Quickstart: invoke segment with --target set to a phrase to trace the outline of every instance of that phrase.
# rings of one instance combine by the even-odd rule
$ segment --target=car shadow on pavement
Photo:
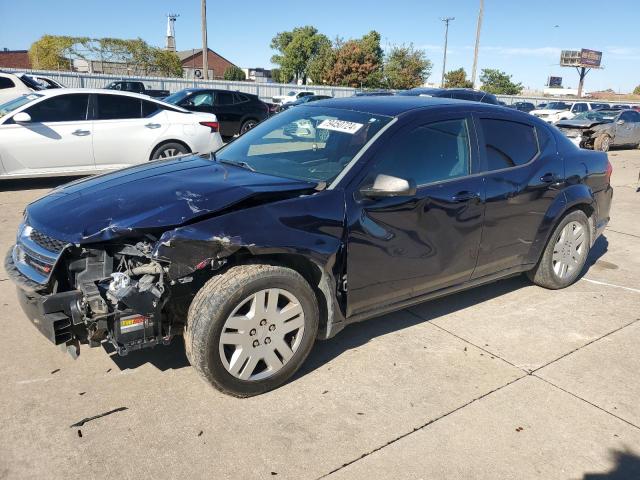
[[[605,235],[600,235],[596,240],[594,244],[591,248],[584,267],[578,279],[578,280],[588,273],[589,269],[594,266],[599,259],[606,254],[608,250],[609,244],[608,240]]]
[[[52,189],[65,184],[83,178],[78,176],[67,176],[63,177],[55,177],[26,179],[13,179],[3,180],[0,184],[0,192],[13,191],[23,191],[43,189]]]
[[[604,473],[587,473],[583,476],[583,480],[621,480],[640,479],[640,457],[633,453],[628,448],[625,451],[611,450],[610,453],[616,463],[612,470]]]
[[[170,345],[166,346],[160,346],[134,351],[125,356],[121,356],[117,353],[112,345],[107,343],[102,344],[103,348],[109,355],[111,359],[120,370],[135,369],[145,364],[151,364],[161,371],[173,369],[179,369],[190,366],[189,362],[186,356],[184,343],[181,337],[174,337]]]

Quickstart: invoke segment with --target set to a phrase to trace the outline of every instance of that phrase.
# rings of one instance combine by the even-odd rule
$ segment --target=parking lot
[[[169,347],[133,353],[124,358],[103,349],[83,347],[78,361],[57,350],[31,326],[18,306],[14,288],[4,272],[0,276],[0,315],[3,337],[0,354],[0,479],[51,478],[221,478],[362,479],[392,478],[563,479],[640,478],[640,234],[639,189],[640,151],[611,151],[615,192],[609,228],[595,245],[582,280],[565,290],[549,291],[532,285],[523,277],[513,278],[352,326],[330,341],[320,342],[294,380],[273,392],[243,400],[225,396],[204,383],[188,364],[180,338]],[[5,252],[12,243],[25,205],[64,180],[0,183],[0,245]]]

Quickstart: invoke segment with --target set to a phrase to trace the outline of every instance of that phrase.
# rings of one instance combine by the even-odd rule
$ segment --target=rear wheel
[[[604,135],[601,135],[597,138],[596,139],[594,143],[594,150],[602,151],[607,153],[610,149],[612,140],[610,136],[606,134],[602,134]]]
[[[182,144],[175,142],[171,142],[160,145],[153,152],[151,158],[153,160],[169,158],[177,156],[182,154],[189,153],[189,149]]]
[[[314,292],[303,277],[291,269],[272,265],[257,264],[236,266],[208,281],[196,295],[190,307],[184,339],[188,358],[199,374],[220,391],[239,397],[253,396],[278,387],[288,380],[301,366],[311,349],[317,335],[319,314]]]
[[[557,226],[548,241],[542,256],[537,266],[527,274],[536,285],[551,289],[557,289],[564,288],[572,284],[579,276],[585,264],[590,249],[591,239],[589,221],[584,212],[577,210],[567,214]]]
[[[240,130],[240,134],[243,134],[255,127],[258,123],[256,120],[250,119],[245,121],[242,125]]]

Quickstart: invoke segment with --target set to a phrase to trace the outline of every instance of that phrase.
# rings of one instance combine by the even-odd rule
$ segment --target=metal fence
[[[309,86],[302,86],[289,84],[261,83],[245,81],[199,80],[166,77],[155,77],[123,76],[62,71],[22,70],[4,68],[5,71],[17,71],[49,77],[70,88],[102,88],[110,82],[123,79],[143,82],[148,88],[155,89],[168,90],[172,93],[187,88],[212,88],[244,92],[256,95],[267,102],[274,96],[285,95],[291,91],[298,91],[309,90],[321,94],[337,97],[349,97],[355,93],[356,89],[348,87],[337,87],[313,85]]]
[[[112,81],[125,79],[143,82],[149,88],[155,89],[168,90],[172,93],[187,88],[212,88],[244,92],[256,95],[265,101],[270,101],[272,97],[286,94],[291,91],[298,91],[309,90],[321,94],[337,97],[348,97],[353,95],[358,89],[347,87],[338,87],[314,85],[302,86],[289,84],[267,83],[257,83],[245,81],[201,80],[164,77],[154,77],[124,76],[63,71],[24,70],[4,68],[5,71],[17,71],[43,75],[51,78],[70,88],[102,88]],[[510,105],[516,102],[530,102],[536,105],[553,101],[575,101],[575,99],[537,96],[519,96],[497,95],[498,99]],[[613,103],[635,105],[640,105],[640,103],[621,100],[612,101],[608,100],[595,99],[590,101],[602,103]],[[586,102],[590,99],[582,99]]]

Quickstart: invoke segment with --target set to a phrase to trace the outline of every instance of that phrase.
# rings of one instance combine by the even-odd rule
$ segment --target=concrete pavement
[[[580,281],[564,291],[549,291],[533,286],[520,276],[352,326],[330,341],[318,343],[297,379],[273,392],[243,401],[225,396],[208,387],[188,366],[181,343],[119,358],[100,349],[84,349],[76,362],[48,343],[27,321],[18,307],[13,286],[0,273],[0,317],[4,332],[0,360],[0,479],[49,478],[216,478],[466,479],[552,479],[640,478],[640,225],[638,179],[640,151],[612,151],[615,191],[611,225],[592,253],[588,270]],[[25,205],[57,182],[20,182],[6,185],[0,196],[0,248],[8,249]],[[82,424],[83,419],[111,412]]]

